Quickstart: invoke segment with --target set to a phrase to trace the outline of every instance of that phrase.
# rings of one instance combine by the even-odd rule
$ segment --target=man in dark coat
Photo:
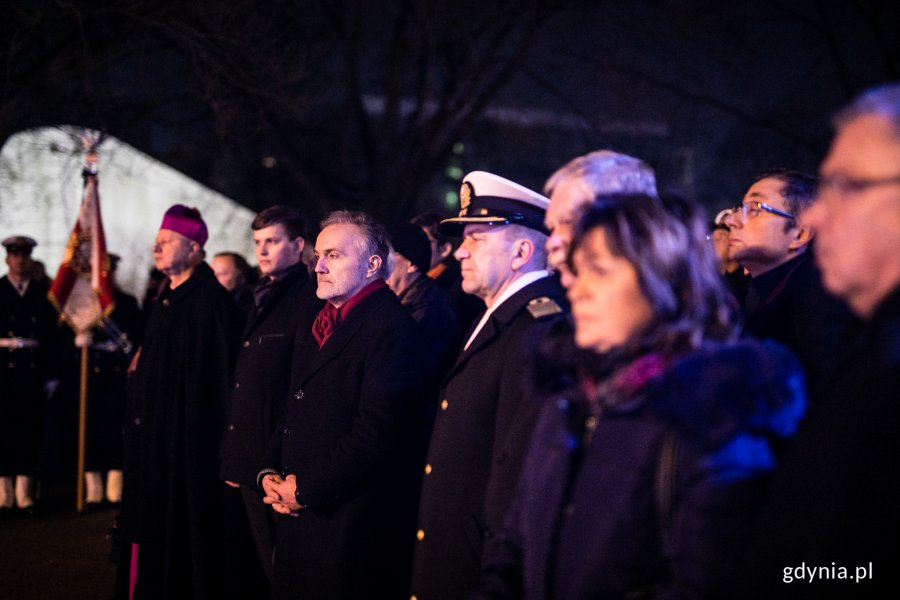
[[[25,236],[12,236],[1,242],[6,250],[6,262],[9,268],[8,274],[0,279],[0,379],[0,489],[0,512],[9,512],[15,507],[28,514],[34,514],[34,484],[39,463],[40,443],[43,437],[43,424],[45,399],[44,388],[50,376],[58,336],[57,314],[47,298],[48,283],[33,279],[32,249],[38,244],[32,238]]]
[[[433,212],[426,212],[415,216],[410,222],[421,228],[428,238],[431,257],[429,269],[423,272],[446,292],[462,332],[467,331],[484,310],[483,304],[478,297],[467,294],[462,290],[459,264],[452,255],[454,247],[458,240],[441,232],[439,224],[453,213],[444,214]]]
[[[751,274],[750,286],[745,298],[745,333],[758,339],[776,339],[796,354],[805,369],[810,398],[810,410],[814,411],[826,378],[840,365],[844,348],[855,332],[855,320],[844,304],[824,292],[818,270],[813,263],[810,250],[814,233],[802,220],[803,214],[814,202],[817,185],[814,177],[793,171],[777,170],[760,174],[744,196],[743,203],[724,219],[729,228],[729,257],[735,260]]]
[[[490,173],[473,172],[463,180],[460,216],[445,221],[443,227],[451,232],[463,228],[464,238],[455,255],[461,266],[463,290],[482,299],[488,308],[468,335],[462,351],[444,381],[425,468],[420,505],[411,594],[419,600],[463,598],[473,589],[479,574],[484,544],[499,528],[511,501],[537,412],[527,377],[531,353],[555,322],[564,317],[563,292],[546,270],[544,215],[548,200],[535,192]]]
[[[839,368],[835,370],[818,407],[801,426],[773,482],[767,518],[763,522],[746,586],[747,597],[827,598],[850,594],[854,598],[883,598],[894,566],[900,562],[900,442],[900,401],[900,207],[900,85],[894,84],[868,90],[836,117],[837,133],[821,169],[820,196],[805,216],[807,224],[817,230],[816,258],[826,290],[844,300],[864,322],[864,331]]]
[[[153,248],[155,266],[169,277],[152,309],[142,345],[132,363],[126,414],[123,500],[119,523],[122,539],[129,544],[133,554],[119,566],[129,569],[135,598],[219,598],[226,592],[223,550],[226,526],[222,517],[227,487],[219,479],[218,455],[232,370],[238,345],[240,314],[230,295],[217,281],[202,257],[208,230],[197,210],[176,204],[166,212]]]
[[[271,582],[276,513],[263,504],[256,483],[256,476],[264,460],[265,451],[278,423],[283,420],[284,404],[288,396],[292,366],[295,361],[304,362],[308,357],[294,355],[294,346],[299,338],[310,337],[312,323],[323,303],[315,296],[315,288],[301,259],[304,246],[305,221],[297,209],[278,205],[261,211],[251,224],[258,263],[263,276],[255,285],[252,296],[254,305],[245,324],[235,370],[227,421],[221,451],[221,476],[230,486],[239,487],[262,568]]]
[[[395,293],[403,306],[407,308],[418,325],[427,349],[428,372],[430,380],[435,382],[435,392],[446,371],[451,367],[458,351],[461,333],[456,315],[451,305],[448,293],[426,274],[430,265],[431,251],[427,235],[420,227],[411,223],[398,223],[388,228],[391,245],[389,260],[390,272],[386,282]]]
[[[406,593],[415,523],[416,484],[423,457],[415,451],[424,400],[421,393],[424,364],[414,321],[383,281],[389,248],[385,231],[362,213],[336,212],[323,222],[315,247],[318,297],[328,301],[313,324],[313,338],[298,338],[300,354],[309,358],[294,363],[293,393],[287,402],[283,427],[268,456],[270,468],[260,473],[260,484],[266,494],[265,502],[280,513],[276,541],[273,589],[274,599],[301,598],[401,598]]]

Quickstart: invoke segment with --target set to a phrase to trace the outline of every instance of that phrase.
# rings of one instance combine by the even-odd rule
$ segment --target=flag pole
[[[88,364],[89,360],[88,349],[88,345],[84,344],[81,349],[80,388],[78,441],[77,474],[77,493],[76,508],[78,512],[82,511],[84,507],[85,489],[85,480],[86,418],[88,382]]]

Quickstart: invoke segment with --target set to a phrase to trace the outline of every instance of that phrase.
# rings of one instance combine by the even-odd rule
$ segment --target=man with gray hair
[[[550,266],[559,272],[563,286],[568,287],[571,277],[566,264],[566,260],[573,233],[573,227],[580,208],[601,194],[625,193],[630,194],[643,194],[653,197],[657,196],[654,170],[641,160],[627,155],[604,149],[595,151],[575,158],[552,174],[544,186],[544,192],[551,200],[546,212],[545,224],[549,232],[546,244]]]
[[[426,369],[414,320],[385,282],[390,242],[383,227],[366,214],[338,210],[325,219],[315,244],[317,296],[327,303],[312,323],[311,335],[295,337],[294,359],[291,389],[280,430],[274,437],[256,481],[265,494],[264,501],[278,513],[272,598],[401,598],[407,590],[419,476],[423,462],[419,428],[424,417],[423,378]]]
[[[483,546],[501,525],[512,498],[536,415],[536,402],[529,396],[532,386],[528,375],[532,351],[555,323],[563,319],[567,307],[560,287],[546,270],[544,214],[549,199],[522,186],[490,173],[475,171],[462,180],[460,216],[442,221],[441,230],[448,235],[463,235],[463,241],[454,254],[461,266],[462,290],[481,299],[487,308],[465,339],[463,349],[444,381],[424,473],[411,594],[418,599],[464,598],[473,589],[480,571]]]
[[[900,560],[900,436],[896,435],[900,419],[900,239],[900,83],[870,89],[836,116],[836,136],[820,169],[819,199],[806,211],[805,224],[817,231],[814,251],[826,290],[847,302],[852,311],[865,322],[865,329],[834,373],[821,400],[811,411],[788,450],[773,483],[771,498],[749,574],[748,597],[774,597],[773,591],[784,595],[789,580],[791,598],[832,597],[853,585],[853,598],[884,598],[885,580]]]

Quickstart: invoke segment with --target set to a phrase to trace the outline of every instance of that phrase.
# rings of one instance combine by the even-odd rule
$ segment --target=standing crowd
[[[256,274],[237,253],[220,253],[205,263],[206,226],[198,210],[177,204],[165,213],[153,247],[154,266],[165,278],[151,291],[143,316],[134,301],[116,299],[123,312],[93,338],[95,372],[116,374],[94,418],[96,456],[86,474],[87,502],[118,501],[118,598],[411,598],[415,600],[482,598],[777,598],[882,596],[898,559],[900,326],[900,84],[870,89],[835,116],[836,135],[817,176],[781,169],[759,174],[736,207],[721,211],[711,222],[691,199],[659,192],[653,169],[637,158],[604,149],[576,158],[553,173],[541,194],[490,172],[474,171],[463,178],[458,216],[423,215],[385,227],[363,212],[332,211],[311,238],[300,210],[279,204],[259,212],[251,226],[258,268]],[[33,278],[31,237],[4,239],[10,273],[0,280],[0,390],[0,510],[33,510],[42,399],[60,378],[54,310],[46,303],[47,285]]]

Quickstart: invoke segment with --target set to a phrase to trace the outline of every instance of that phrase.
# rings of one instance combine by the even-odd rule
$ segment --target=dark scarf
[[[276,280],[269,276],[265,276],[255,283],[252,289],[256,314],[257,316],[261,314],[267,303],[272,296],[275,289],[285,283],[294,279],[293,275],[302,269],[306,271],[306,265],[299,263],[287,269]]]

